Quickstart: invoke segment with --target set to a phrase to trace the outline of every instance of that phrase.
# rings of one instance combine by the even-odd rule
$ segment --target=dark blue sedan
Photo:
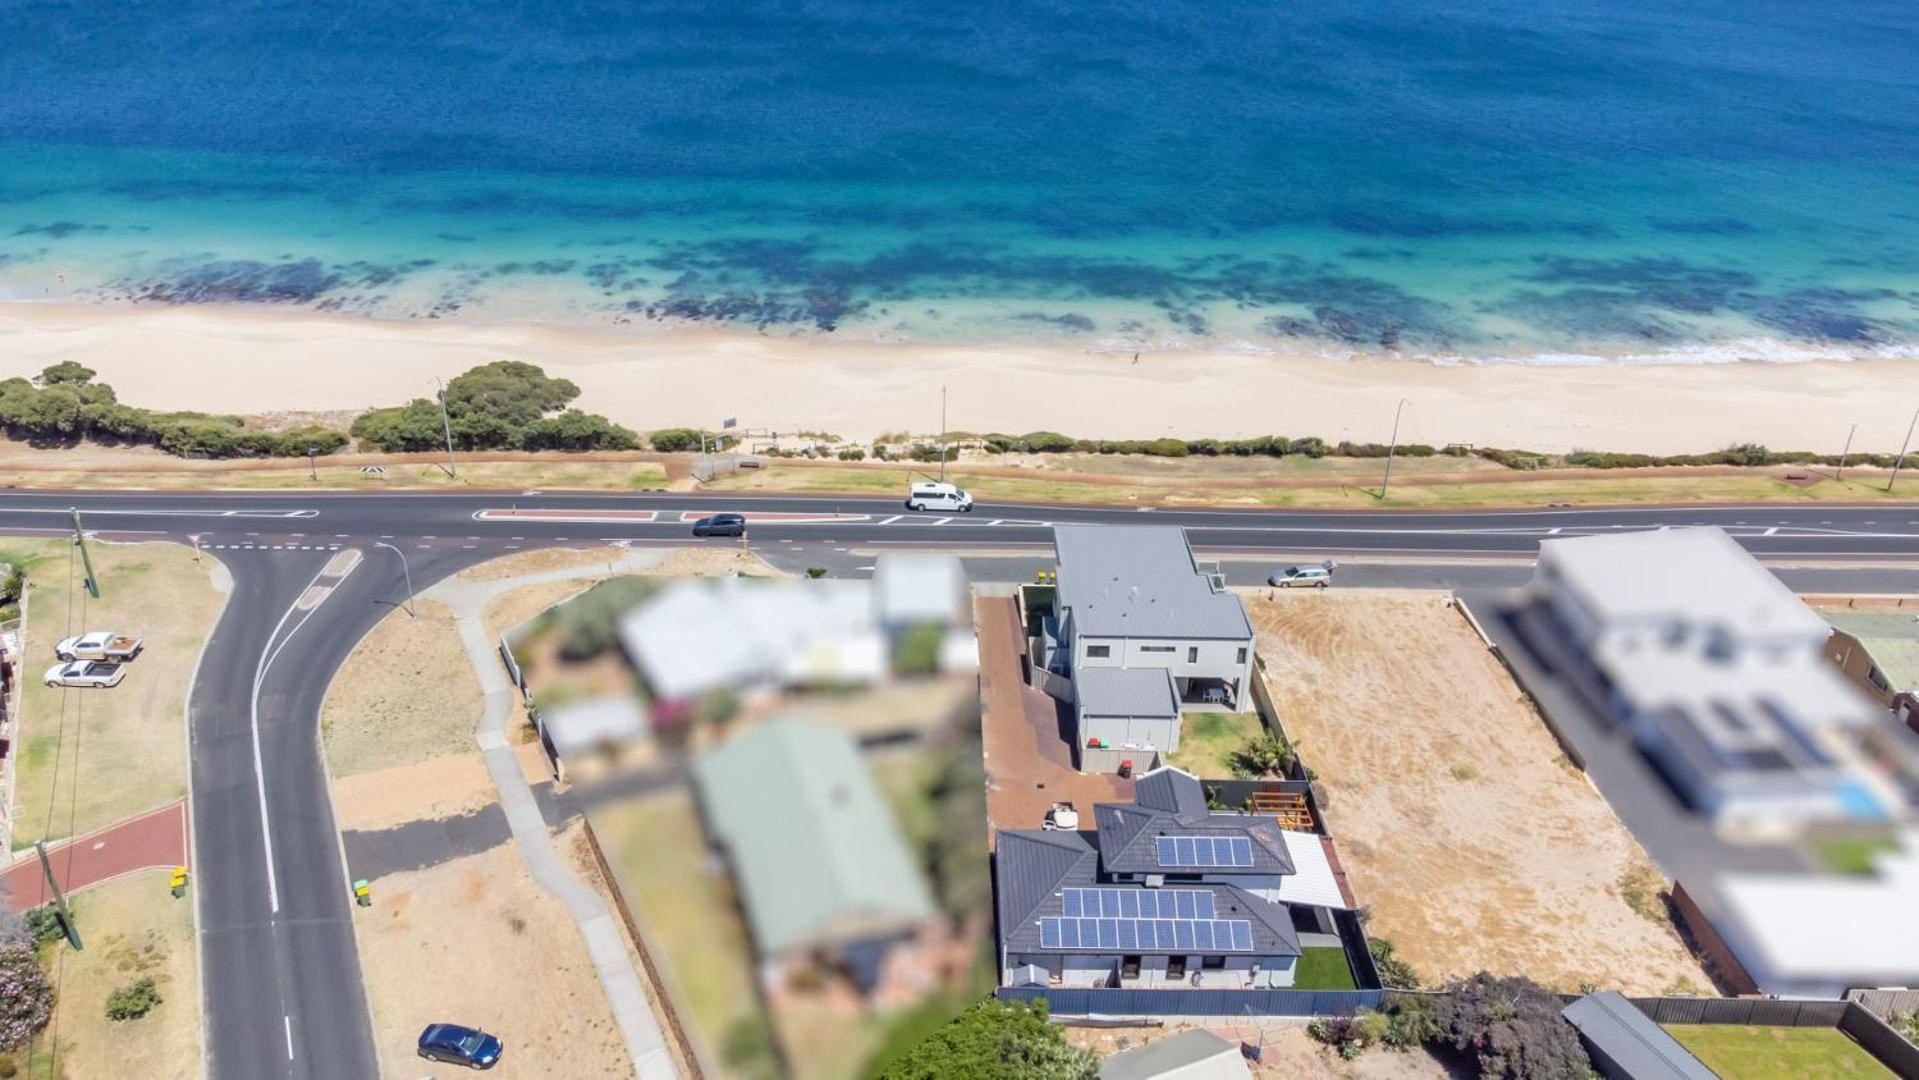
[[[721,536],[744,537],[747,529],[746,520],[740,513],[722,513],[699,519],[693,526],[692,533],[695,537]]]
[[[418,1051],[421,1057],[431,1060],[468,1066],[477,1069],[489,1069],[497,1063],[504,1047],[499,1037],[471,1028],[451,1023],[436,1023],[426,1027],[419,1038]]]

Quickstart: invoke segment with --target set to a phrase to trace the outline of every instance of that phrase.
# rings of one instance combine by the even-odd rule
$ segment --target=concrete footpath
[[[471,583],[449,578],[420,595],[448,605],[453,610],[462,639],[485,696],[485,710],[476,733],[509,826],[530,874],[543,889],[562,900],[577,923],[637,1074],[645,1080],[677,1080],[677,1070],[651,1006],[647,991],[628,954],[622,929],[597,892],[570,873],[553,845],[550,831],[507,738],[505,727],[515,691],[506,676],[494,642],[488,639],[482,616],[488,603],[499,594],[524,585],[597,577],[656,564],[663,552],[636,552],[606,567],[591,566]]]

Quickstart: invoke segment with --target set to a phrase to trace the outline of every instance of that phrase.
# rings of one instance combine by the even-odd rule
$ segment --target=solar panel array
[[[1212,919],[1216,915],[1214,894],[1210,890],[1170,889],[1068,888],[1063,891],[1062,915],[1068,917],[1087,917]]]
[[[1049,917],[1038,920],[1043,949],[1098,949],[1131,952],[1207,953],[1249,952],[1253,950],[1251,921],[1246,920],[1136,918],[1075,918]]]
[[[1158,864],[1162,866],[1193,867],[1251,867],[1253,863],[1251,839],[1244,836],[1162,836],[1157,838]]]

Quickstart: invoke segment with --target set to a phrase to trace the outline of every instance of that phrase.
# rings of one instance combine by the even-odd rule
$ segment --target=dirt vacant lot
[[[1441,593],[1373,590],[1249,595],[1267,682],[1285,728],[1323,784],[1326,813],[1359,900],[1372,908],[1371,933],[1391,940],[1429,983],[1484,970],[1524,974],[1564,991],[1589,982],[1638,994],[1711,986],[1672,929],[1659,906],[1657,872],[1600,794],[1572,767],[1505,671]]]
[[[386,876],[377,884],[372,908],[356,911],[357,942],[386,1074],[400,1079],[447,1073],[417,1059],[415,1045],[424,1023],[452,1019],[500,1035],[507,1049],[492,1076],[616,1076],[631,1071],[627,1055],[579,931],[563,904],[534,884],[513,844],[423,870]],[[563,849],[571,843],[572,832],[555,837]]]

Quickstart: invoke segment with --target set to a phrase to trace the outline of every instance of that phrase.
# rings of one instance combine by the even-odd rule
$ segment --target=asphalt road
[[[1517,583],[1545,537],[1703,524],[1721,525],[1798,589],[1919,592],[1919,506],[1783,506],[1460,513],[1164,510],[983,504],[967,515],[909,514],[893,499],[540,493],[375,494],[296,492],[206,494],[39,492],[0,495],[0,533],[60,533],[70,529],[69,508],[80,508],[88,531],[107,537],[172,539],[195,543],[232,570],[235,592],[209,643],[190,704],[193,816],[210,1076],[361,1077],[378,1072],[352,931],[350,889],[317,742],[318,715],[328,682],[356,643],[412,586],[419,590],[466,565],[518,550],[570,542],[732,545],[736,540],[692,541],[689,517],[722,510],[742,510],[752,521],[751,545],[777,564],[865,574],[879,551],[935,547],[960,554],[978,579],[1023,580],[1048,563],[1053,523],[1151,523],[1184,525],[1204,558],[1218,558],[1233,583],[1257,583],[1278,563],[1334,556],[1347,561],[1341,585],[1480,586]],[[325,577],[328,562],[348,550],[360,553],[351,572]]]

